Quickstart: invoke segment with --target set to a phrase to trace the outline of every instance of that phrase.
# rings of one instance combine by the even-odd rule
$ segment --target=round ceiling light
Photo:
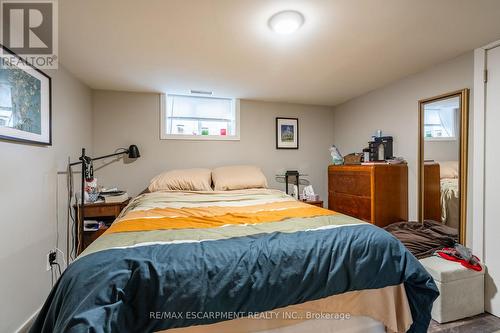
[[[282,11],[277,13],[270,17],[268,22],[270,29],[279,34],[290,34],[296,31],[303,25],[305,20],[303,15],[299,11],[288,10]]]

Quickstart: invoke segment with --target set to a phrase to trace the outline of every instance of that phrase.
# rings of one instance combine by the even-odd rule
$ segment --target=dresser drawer
[[[370,172],[360,172],[338,171],[334,171],[329,173],[329,190],[333,192],[338,193],[369,197],[371,196],[371,177]]]
[[[370,222],[371,220],[371,199],[369,198],[356,196],[345,194],[340,193],[330,192],[329,199],[329,208],[337,212],[354,217]]]

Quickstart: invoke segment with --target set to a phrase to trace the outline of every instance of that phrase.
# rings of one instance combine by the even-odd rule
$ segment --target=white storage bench
[[[440,323],[448,322],[480,314],[484,312],[484,265],[482,271],[479,272],[465,268],[460,263],[446,260],[437,256],[433,256],[419,260],[433,278],[440,292],[440,296],[436,300],[433,305],[432,312],[432,318],[436,321]]]

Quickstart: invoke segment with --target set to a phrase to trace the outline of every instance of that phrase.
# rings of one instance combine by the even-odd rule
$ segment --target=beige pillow
[[[440,166],[440,178],[458,178],[459,176],[459,170],[458,161],[442,161],[438,162]]]
[[[164,190],[181,191],[212,191],[211,184],[211,170],[198,168],[200,169],[183,169],[167,171],[158,175],[152,179],[148,188],[152,192]]]
[[[215,191],[233,190],[255,188],[267,188],[267,182],[266,178],[262,172],[261,169],[255,166],[227,166],[217,168],[212,171],[212,178],[214,185]]]

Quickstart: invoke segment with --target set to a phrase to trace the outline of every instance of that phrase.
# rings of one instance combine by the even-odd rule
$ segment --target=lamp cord
[[[68,261],[76,259],[75,239],[74,234],[75,236],[75,218],[73,214],[72,202],[74,193],[74,177],[72,168],[68,160],[67,184],[68,198],[67,197],[68,204],[67,227],[68,225],[67,232],[67,245]]]

